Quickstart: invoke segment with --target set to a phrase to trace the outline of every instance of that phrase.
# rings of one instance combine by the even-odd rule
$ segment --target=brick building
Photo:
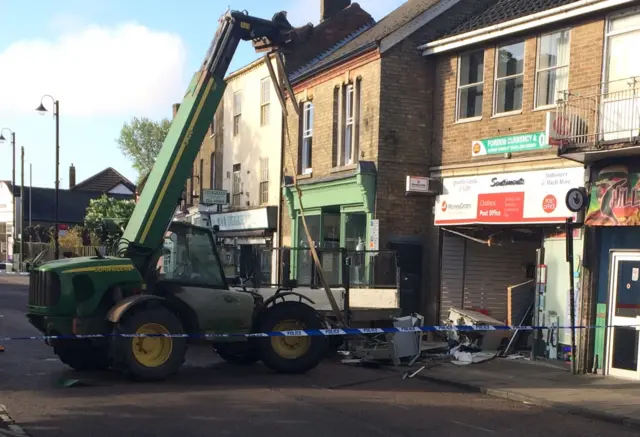
[[[585,94],[586,89],[600,90],[601,83],[610,80],[612,74],[619,79],[639,74],[638,64],[620,53],[621,42],[613,50],[609,35],[613,26],[636,30],[623,44],[640,44],[637,17],[626,14],[618,22],[614,18],[632,1],[501,0],[441,38],[431,38],[419,46],[427,62],[436,62],[436,98],[430,176],[441,181],[440,193],[435,202],[434,222],[441,241],[439,304],[439,316],[445,318],[451,306],[479,310],[507,323],[520,324],[530,308],[531,322],[543,325],[572,325],[580,321],[593,321],[596,309],[589,296],[596,292],[588,273],[594,268],[589,228],[578,227],[573,233],[574,272],[570,272],[566,261],[564,223],[568,216],[580,222],[583,216],[570,211],[565,203],[569,189],[583,187],[590,172],[585,170],[584,150],[571,149],[569,143],[583,148],[586,136],[593,134],[595,125],[587,126],[594,113],[594,94]],[[571,330],[562,328],[534,341],[534,353],[567,361],[571,352]],[[596,332],[577,332],[578,356],[583,371],[591,366],[591,350]],[[534,303],[536,272],[544,270],[545,284],[542,298]],[[570,274],[575,277],[576,319],[570,317]],[[612,235],[608,239],[607,252],[622,235]],[[612,107],[609,116],[617,119],[620,107]],[[585,111],[578,115],[573,108],[582,104]]]
[[[376,23],[355,3],[346,8],[368,18],[348,36],[320,56],[289,73],[296,99],[287,99],[288,117],[283,138],[285,183],[281,216],[282,245],[299,249],[307,246],[301,220],[301,208],[294,182],[302,193],[302,208],[315,245],[323,252],[323,266],[330,283],[340,283],[342,275],[341,260],[329,253],[340,248],[352,251],[365,249],[397,251],[404,277],[410,282],[411,293],[401,300],[402,309],[422,312],[427,307],[426,290],[436,286],[426,261],[437,254],[437,245],[430,241],[432,200],[427,196],[406,196],[407,176],[426,176],[430,164],[431,122],[435,66],[424,62],[416,48],[424,40],[447,32],[495,1],[436,0],[415,0],[407,2]],[[357,281],[372,285],[395,280],[389,261],[388,253],[378,252],[376,256],[364,257],[363,265],[353,269]],[[310,264],[296,258],[301,251],[292,250],[290,275],[302,283],[313,282],[313,273],[302,265]],[[296,115],[294,105],[298,106],[301,116]]]

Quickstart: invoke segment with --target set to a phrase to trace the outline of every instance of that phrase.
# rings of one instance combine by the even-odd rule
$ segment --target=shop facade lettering
[[[435,225],[474,224],[561,223],[570,217],[576,218],[576,215],[567,209],[564,200],[567,192],[572,188],[582,186],[584,182],[584,169],[579,167],[556,170],[547,170],[484,175],[472,177],[444,178],[442,182],[443,194],[437,196],[435,212]]]

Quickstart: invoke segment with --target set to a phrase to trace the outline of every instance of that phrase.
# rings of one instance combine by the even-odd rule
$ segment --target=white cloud
[[[60,101],[62,115],[84,117],[112,115],[118,116],[145,115],[152,116],[165,113],[172,103],[184,93],[184,70],[186,62],[186,48],[180,37],[170,33],[154,31],[137,23],[126,23],[116,27],[88,26],[62,34],[56,40],[50,41],[40,39],[17,41],[0,54],[0,112],[18,113],[33,112],[43,94],[51,94]]]

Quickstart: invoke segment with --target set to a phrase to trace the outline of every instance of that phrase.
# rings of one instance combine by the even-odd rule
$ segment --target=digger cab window
[[[225,283],[223,277],[220,260],[217,253],[212,236],[209,232],[202,229],[179,225],[171,227],[169,232],[165,236],[163,259],[164,279],[190,285],[217,288],[224,288]]]

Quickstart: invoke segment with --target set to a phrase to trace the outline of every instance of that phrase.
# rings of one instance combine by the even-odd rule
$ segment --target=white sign
[[[566,117],[553,111],[546,112],[546,126],[545,131],[548,144],[552,146],[560,146],[567,140],[571,133],[572,127],[569,119]]]
[[[406,176],[406,192],[416,192],[425,193],[429,191],[429,178],[425,177],[413,176]]]
[[[260,208],[257,209],[210,215],[210,221],[211,227],[218,225],[220,231],[251,230],[268,229],[269,225],[268,208]]]
[[[372,251],[379,251],[379,219],[371,219],[369,225],[369,229],[370,235],[367,250]]]
[[[579,167],[485,175],[479,176],[443,178],[443,194],[436,197],[434,221],[436,225],[489,224],[560,223],[571,217],[576,218],[576,214],[569,211],[565,203],[567,192],[571,189],[584,184],[584,169]]]
[[[227,203],[227,191],[223,190],[203,189],[202,192],[201,204],[206,205],[223,205]]]

